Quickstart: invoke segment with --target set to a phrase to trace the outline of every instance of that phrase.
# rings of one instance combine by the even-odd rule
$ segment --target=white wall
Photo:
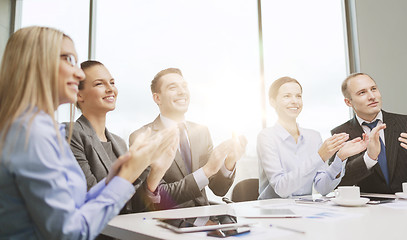
[[[383,96],[383,109],[392,112],[407,114],[406,97],[407,89],[407,1],[403,0],[355,0],[354,3],[356,13],[357,38],[359,45],[360,71],[367,73],[375,79]]]

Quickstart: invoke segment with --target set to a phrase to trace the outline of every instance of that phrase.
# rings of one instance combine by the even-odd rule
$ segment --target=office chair
[[[258,188],[259,190],[259,179],[257,178],[249,178],[251,179],[246,179],[241,181],[234,186],[232,193],[231,200],[234,202],[239,202],[257,200],[257,199],[259,195]]]

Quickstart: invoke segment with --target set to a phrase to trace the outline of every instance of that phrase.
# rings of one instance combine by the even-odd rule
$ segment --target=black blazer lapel
[[[354,118],[350,120],[351,130],[349,132],[350,136],[350,140],[357,137],[362,137],[362,136],[364,132],[357,119],[355,115]]]
[[[398,139],[400,130],[398,129],[398,125],[390,115],[383,111],[382,110],[383,116],[383,122],[386,123],[386,129],[384,130],[385,140],[386,152],[386,156],[389,174],[390,179],[389,180],[390,184],[392,181],[392,176],[394,176],[395,168],[396,168],[397,158],[399,146]]]
[[[122,156],[127,150],[128,149],[123,149],[116,140],[114,136],[109,132],[107,128],[106,127],[105,132],[106,136],[108,140],[112,143],[112,147],[114,152],[116,156]]]
[[[94,150],[98,155],[101,161],[105,167],[107,171],[109,171],[111,167],[112,163],[110,159],[95,132],[89,121],[87,120],[85,116],[82,115],[77,121],[83,127],[84,131],[88,136],[91,141],[91,144]]]

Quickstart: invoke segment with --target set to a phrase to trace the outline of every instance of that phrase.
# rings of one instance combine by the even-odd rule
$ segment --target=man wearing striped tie
[[[165,209],[208,205],[209,201],[205,192],[205,187],[208,186],[216,196],[224,196],[232,185],[235,174],[235,165],[237,160],[243,155],[247,141],[243,136],[232,138],[223,142],[218,146],[213,148],[211,137],[207,127],[185,120],[185,114],[188,110],[190,99],[190,95],[188,85],[179,69],[175,68],[168,68],[157,73],[151,84],[151,89],[154,101],[158,106],[160,110],[159,116],[152,122],[131,134],[129,139],[130,145],[138,134],[146,128],[150,127],[153,133],[162,129],[176,125],[179,127],[180,139],[180,145],[173,162],[162,179],[155,192],[146,191],[147,200],[153,202],[156,209]],[[156,189],[153,185],[151,189]],[[149,179],[146,180],[148,185]]]
[[[354,73],[347,77],[342,84],[342,91],[346,105],[352,108],[355,114],[354,118],[332,130],[332,134],[343,132],[349,133],[349,140],[357,137],[361,137],[368,141],[367,150],[348,158],[345,171],[345,175],[339,185],[356,185],[360,187],[361,192],[370,193],[393,193],[402,191],[402,183],[407,181],[407,150],[400,146],[399,138],[401,133],[407,131],[407,116],[398,114],[390,113],[382,110],[382,98],[376,82],[368,75],[364,73]]]

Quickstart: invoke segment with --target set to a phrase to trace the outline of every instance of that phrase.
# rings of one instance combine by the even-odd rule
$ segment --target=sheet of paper
[[[381,206],[395,209],[407,209],[407,200],[401,200],[399,199],[395,201],[390,203],[381,204]]]
[[[352,212],[346,211],[346,209],[342,207],[336,206],[333,203],[329,202],[328,203],[312,204],[298,204],[294,203],[286,204],[276,204],[262,205],[261,208],[271,209],[274,208],[286,208],[291,210],[297,214],[305,218],[320,220],[330,221],[331,220],[335,220],[347,218],[352,218],[361,216],[363,214]]]

